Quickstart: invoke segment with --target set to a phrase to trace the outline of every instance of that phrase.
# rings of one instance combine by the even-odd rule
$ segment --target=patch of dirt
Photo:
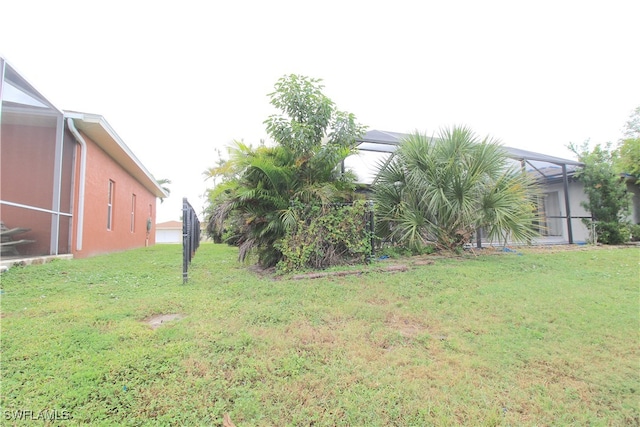
[[[427,329],[423,323],[419,320],[404,316],[399,316],[395,313],[388,313],[386,317],[385,323],[388,327],[397,331],[406,338],[413,338],[422,333],[427,331]]]
[[[458,259],[473,258],[477,256],[488,255],[514,255],[554,253],[572,251],[585,251],[604,250],[623,249],[640,246],[633,243],[622,245],[608,245],[574,244],[528,245],[510,245],[506,247],[496,246],[484,247],[480,249],[473,247],[465,250],[460,254],[449,251],[440,251],[433,254],[418,256],[409,258],[409,260],[413,260],[412,264],[417,266],[430,264],[433,260],[442,259]]]
[[[329,277],[340,277],[350,275],[359,275],[367,273],[371,271],[382,272],[403,272],[408,270],[408,267],[405,265],[390,265],[384,267],[373,269],[375,270],[351,270],[343,271],[321,272],[316,272],[300,274],[292,276],[291,279],[292,280],[315,279]]]
[[[378,306],[384,306],[389,304],[389,302],[387,299],[371,298],[365,301],[365,302],[371,305]]]
[[[572,251],[612,250],[617,249],[640,248],[640,242],[633,242],[622,245],[561,244],[521,246],[515,245],[505,247],[499,246],[484,247],[480,249],[473,247],[465,250],[461,253],[444,250],[429,254],[407,257],[394,261],[400,261],[404,264],[395,264],[385,265],[385,261],[391,263],[395,260],[383,260],[379,263],[377,268],[357,270],[334,271],[330,272],[322,271],[314,271],[285,277],[277,276],[274,268],[263,268],[256,264],[249,267],[249,270],[259,276],[278,280],[287,279],[291,280],[312,279],[331,277],[340,277],[350,275],[359,275],[374,272],[385,272],[390,273],[407,271],[413,267],[432,265],[435,261],[444,259],[464,261],[466,259],[490,255],[517,255],[553,253]]]
[[[276,268],[275,267],[271,267],[265,268],[256,263],[257,264],[251,265],[247,268],[254,273],[262,277],[272,277],[274,276],[276,272]]]
[[[154,330],[170,321],[175,321],[184,318],[184,315],[180,314],[161,314],[145,319],[144,322],[148,324]]]

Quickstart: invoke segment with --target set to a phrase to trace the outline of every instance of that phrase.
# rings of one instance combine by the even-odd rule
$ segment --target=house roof
[[[56,126],[63,113],[22,76],[19,72],[2,57],[0,55],[0,96],[2,100],[2,123],[37,126]]]
[[[183,225],[181,221],[177,221],[173,220],[172,221],[168,221],[156,224],[156,230],[165,230],[182,229]]]
[[[137,158],[106,120],[103,116],[94,114],[70,111],[64,111],[64,117],[73,119],[75,127],[86,135],[127,171],[132,176],[137,180],[148,190],[157,197],[164,198],[168,196],[152,175]]]
[[[385,153],[393,153],[404,137],[408,136],[408,134],[394,132],[375,130],[370,130],[361,138],[357,140],[359,142],[358,149],[361,151],[367,151]],[[509,158],[521,161],[537,161],[549,163],[557,165],[580,166],[584,166],[584,164],[576,161],[524,150],[503,146]]]
[[[0,96],[2,100],[2,123],[27,124],[33,126],[57,126],[60,119],[71,117],[74,121],[75,126],[97,144],[156,197],[164,198],[168,196],[154,178],[102,116],[98,115],[79,112],[60,110],[48,100],[0,55]]]

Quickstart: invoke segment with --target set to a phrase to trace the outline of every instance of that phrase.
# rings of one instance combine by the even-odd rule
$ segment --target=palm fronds
[[[535,235],[535,211],[532,204],[533,184],[525,174],[507,167],[507,155],[498,142],[489,138],[479,139],[468,127],[455,127],[442,130],[435,139],[415,132],[404,139],[392,159],[380,165],[373,188],[379,232],[382,238],[400,241],[415,250],[428,243],[435,242],[439,247],[454,248],[469,242],[476,230],[483,227],[487,229],[490,238],[529,240]]]

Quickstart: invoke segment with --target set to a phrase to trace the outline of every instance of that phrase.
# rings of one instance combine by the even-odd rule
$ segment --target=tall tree
[[[624,136],[627,138],[640,138],[640,105],[634,109],[634,110],[630,115],[629,119],[626,123],[624,131]]]
[[[640,185],[640,106],[634,110],[626,124],[624,131],[624,138],[620,140],[617,151],[617,159],[616,168],[617,172],[629,175],[633,177],[637,185]]]
[[[279,79],[275,86],[275,91],[269,94],[272,105],[279,109],[282,113],[268,117],[265,122],[268,134],[275,141],[275,146],[261,145],[255,148],[237,141],[229,150],[229,159],[216,167],[206,170],[208,176],[221,178],[221,183],[209,191],[208,218],[208,231],[214,238],[240,246],[239,256],[242,261],[252,252],[257,252],[259,263],[265,266],[275,265],[282,257],[282,252],[273,244],[284,236],[288,226],[295,222],[290,207],[293,201],[324,204],[339,201],[352,200],[354,193],[354,175],[341,172],[340,165],[345,158],[355,152],[356,138],[364,132],[365,128],[357,123],[354,115],[337,110],[332,101],[322,93],[323,86],[320,80],[292,74]]]
[[[518,167],[510,167],[505,152],[497,142],[489,138],[479,139],[467,126],[441,130],[437,138],[430,138],[423,134],[415,133],[404,139],[391,159],[379,167],[378,175],[373,187],[378,230],[382,238],[394,240],[418,252],[424,245],[434,245],[441,248],[456,249],[469,242],[477,229],[484,228],[491,239],[527,241],[536,235],[534,205],[535,186],[531,178]]]
[[[577,173],[577,177],[583,184],[588,201],[580,204],[589,211],[595,224],[597,241],[607,244],[619,244],[628,240],[628,233],[626,229],[626,219],[629,208],[630,196],[627,192],[625,180],[616,171],[614,166],[617,162],[617,152],[611,149],[611,142],[604,145],[596,144],[591,150],[587,140],[579,147],[574,144],[569,144],[569,147],[585,165],[583,169]]]

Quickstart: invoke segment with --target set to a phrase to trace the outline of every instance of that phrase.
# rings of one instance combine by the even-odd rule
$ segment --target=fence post
[[[371,252],[369,258],[366,262],[370,262],[375,256],[375,228],[374,207],[374,203],[371,199],[367,202],[368,214],[368,223],[367,225],[369,229],[370,234],[370,238]]]
[[[195,211],[186,198],[183,198],[182,216],[183,220],[183,284],[188,283],[188,267],[199,245],[200,239],[200,224]]]

